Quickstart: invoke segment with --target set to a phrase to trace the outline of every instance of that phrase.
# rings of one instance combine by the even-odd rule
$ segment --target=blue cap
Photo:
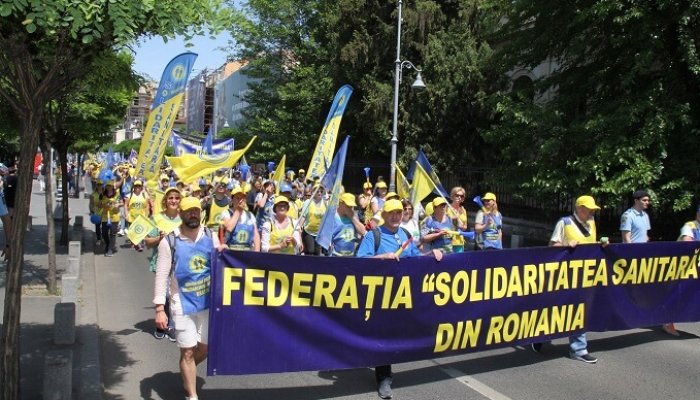
[[[288,192],[292,192],[292,188],[291,185],[285,182],[283,182],[280,187],[280,193]]]

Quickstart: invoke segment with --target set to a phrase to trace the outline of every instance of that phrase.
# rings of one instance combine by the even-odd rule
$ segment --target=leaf
[[[34,23],[29,23],[31,24],[26,25],[26,29],[29,34],[34,33],[36,31],[37,27]]]

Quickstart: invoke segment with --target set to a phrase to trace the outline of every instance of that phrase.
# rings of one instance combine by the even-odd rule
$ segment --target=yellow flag
[[[397,193],[401,199],[408,199],[410,195],[411,186],[406,178],[398,166],[399,165],[395,165],[397,174],[396,185]]]
[[[193,182],[200,177],[214,172],[222,168],[231,168],[245,154],[257,137],[253,137],[244,149],[233,151],[220,156],[213,155],[193,154],[187,154],[177,157],[166,157],[175,172],[180,180],[187,184]]]
[[[280,161],[271,178],[271,180],[275,183],[276,189],[276,194],[280,194],[280,186],[283,181],[285,177],[285,173],[286,155],[283,155]]]
[[[130,225],[128,231],[127,236],[132,243],[137,244],[141,242],[156,226],[151,220],[147,218],[140,214]]]
[[[166,217],[161,213],[155,214],[153,218],[159,231],[162,231],[167,234],[173,231],[180,226],[181,222],[180,218],[172,219]]]
[[[415,205],[420,202],[426,197],[436,188],[435,184],[428,173],[424,170],[420,163],[416,162],[416,167],[413,180],[411,187],[411,203]]]

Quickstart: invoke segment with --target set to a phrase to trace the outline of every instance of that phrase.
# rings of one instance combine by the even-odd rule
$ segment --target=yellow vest
[[[595,221],[592,219],[586,222],[587,227],[590,234],[588,237],[584,236],[574,221],[575,216],[570,216],[568,217],[564,217],[564,233],[567,243],[575,240],[580,244],[596,243],[596,228]]]
[[[319,230],[322,219],[326,211],[326,204],[322,201],[318,204],[312,200],[310,201],[305,222],[304,230],[309,234],[313,235],[317,235]]]
[[[120,197],[117,191],[114,196],[110,198],[104,195],[99,202],[100,215],[104,223],[108,218],[113,223],[118,223],[120,218],[119,207]]]
[[[282,243],[286,237],[293,235],[294,229],[294,225],[292,220],[288,218],[289,222],[286,228],[280,229],[276,227],[276,220],[269,221],[271,225],[270,236],[270,246],[274,245],[278,245]],[[295,246],[291,245],[281,248],[280,250],[270,251],[274,253],[289,254],[296,254]]]
[[[218,227],[222,219],[222,213],[229,210],[229,206],[221,207],[216,204],[216,200],[212,197],[208,217],[207,226],[211,228],[214,227]]]
[[[144,191],[139,195],[133,194],[133,193],[129,196],[127,205],[129,211],[127,217],[128,222],[132,222],[140,215],[147,217],[148,215],[148,199]]]

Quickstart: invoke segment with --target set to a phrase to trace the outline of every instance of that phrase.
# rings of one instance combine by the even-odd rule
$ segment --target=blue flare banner
[[[431,256],[395,260],[296,256],[249,252],[226,251],[213,255],[208,374],[217,375],[348,369],[422,360],[508,346],[522,345],[570,336],[584,331],[610,331],[700,320],[699,242],[658,242],[645,244],[581,245],[574,248],[546,247],[484,252],[469,252],[446,255],[439,263]]]

